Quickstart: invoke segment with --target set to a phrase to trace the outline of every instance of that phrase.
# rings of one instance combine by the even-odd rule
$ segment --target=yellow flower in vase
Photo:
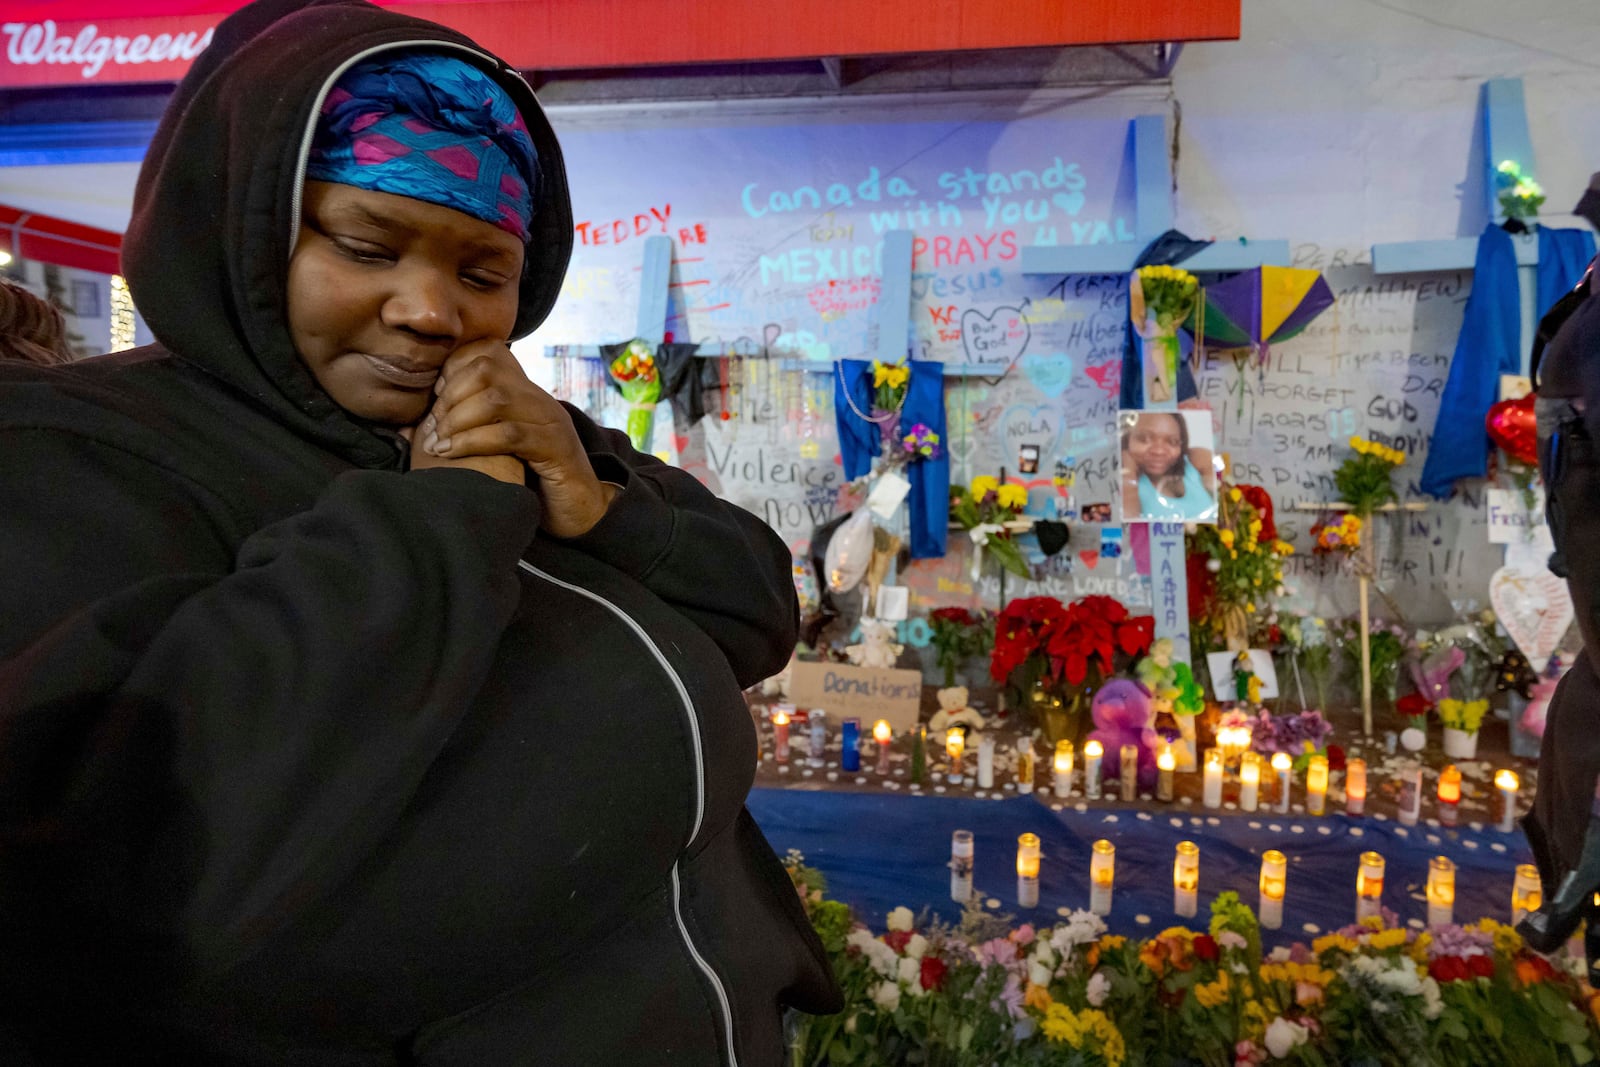
[[[1010,509],[1020,511],[1026,507],[1028,502],[1028,492],[1021,485],[1006,484],[998,487],[997,494],[997,502],[1001,508]]]
[[[999,482],[995,477],[983,475],[973,479],[970,486],[970,495],[974,501],[980,501],[992,494],[997,494],[999,489]]]

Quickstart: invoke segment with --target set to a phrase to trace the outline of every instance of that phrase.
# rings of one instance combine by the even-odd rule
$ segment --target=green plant
[[[1336,489],[1353,514],[1365,521],[1378,508],[1397,499],[1391,477],[1393,470],[1404,462],[1404,454],[1379,442],[1352,436],[1348,441],[1354,453],[1343,460],[1334,475]]]
[[[1498,191],[1497,199],[1507,219],[1528,219],[1536,217],[1539,209],[1546,199],[1540,184],[1529,175],[1525,175],[1518,164],[1510,159],[1499,163],[1496,175]]]

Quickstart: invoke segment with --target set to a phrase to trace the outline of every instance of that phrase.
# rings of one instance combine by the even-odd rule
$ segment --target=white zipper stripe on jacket
[[[520,567],[539,578],[595,602],[608,610],[628,626],[650,652],[671,681],[681,702],[688,721],[694,760],[696,796],[693,826],[685,847],[697,837],[703,821],[705,768],[701,735],[692,700],[681,678],[657,645],[640,624],[618,606],[597,593],[557,578],[520,559]],[[676,861],[671,870],[674,915],[683,941],[695,962],[714,988],[720,1005],[728,1049],[729,1067],[738,1067],[730,1002],[725,988],[711,964],[700,953],[694,943],[682,914],[679,872]]]
[[[291,254],[296,246],[300,230],[304,179],[319,117],[325,98],[339,78],[353,66],[377,54],[395,49],[418,48],[453,51],[479,58],[492,69],[519,77],[490,55],[462,45],[436,40],[420,40],[387,43],[367,49],[346,60],[332,72],[319,89],[313,102],[311,118],[303,132],[296,163],[289,224],[291,228],[289,246]]]

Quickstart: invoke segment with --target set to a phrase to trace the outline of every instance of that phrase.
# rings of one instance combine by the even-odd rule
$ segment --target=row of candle
[[[1243,738],[1225,736],[1237,732],[1225,729],[1218,732],[1219,745],[1206,750],[1203,763],[1202,804],[1213,809],[1222,807],[1223,784],[1228,766],[1237,760],[1240,788],[1239,808],[1250,814],[1261,808],[1262,755],[1248,750],[1248,731]],[[1312,754],[1306,770],[1306,812],[1318,817],[1325,813],[1330,770],[1326,755]],[[1439,822],[1450,828],[1457,824],[1462,782],[1461,772],[1452,764],[1441,770],[1437,792]],[[1422,768],[1415,763],[1402,770],[1398,822],[1415,826],[1421,814]],[[1513,832],[1520,781],[1514,771],[1501,769],[1494,778],[1500,802],[1497,829],[1505,833]],[[1057,799],[1071,797],[1074,776],[1075,750],[1071,740],[1059,740],[1054,752],[1052,788]],[[1346,814],[1362,815],[1368,786],[1366,761],[1356,758],[1347,762],[1345,774]],[[1286,814],[1290,809],[1292,761],[1286,752],[1274,753],[1269,764],[1276,789],[1270,810]],[[1130,744],[1121,746],[1118,792],[1124,803],[1136,799],[1139,747]],[[1103,746],[1093,739],[1084,748],[1085,797],[1101,799]],[[852,773],[860,770],[859,719],[844,719],[841,730],[841,769]],[[960,783],[964,776],[965,729],[950,728],[945,738],[949,782]],[[1175,756],[1165,745],[1157,755],[1157,799],[1168,803],[1174,799]],[[1018,741],[1017,785],[1019,793],[1030,794],[1035,786],[1032,739]],[[771,716],[775,734],[775,761],[786,762],[789,757],[790,714],[782,706]],[[984,736],[978,750],[977,783],[980,788],[993,788],[994,743]],[[824,711],[810,711],[810,763],[820,766],[826,734]],[[892,731],[886,720],[878,720],[872,733],[879,749],[875,772],[888,775]]]
[[[1262,928],[1274,930],[1282,927],[1287,884],[1288,859],[1283,852],[1273,849],[1263,853],[1258,884],[1258,917]],[[1200,851],[1196,842],[1184,840],[1176,845],[1173,879],[1175,915],[1191,919],[1197,915]],[[1426,891],[1430,927],[1453,923],[1456,865],[1445,856],[1435,856],[1430,862]],[[1103,838],[1091,845],[1089,912],[1101,916],[1110,915],[1115,871],[1115,845]],[[1386,861],[1380,853],[1369,851],[1360,855],[1357,879],[1356,920],[1380,915]],[[1019,835],[1016,858],[1018,907],[1038,907],[1041,842],[1035,833]],[[964,904],[972,898],[973,840],[971,831],[953,831],[951,899]],[[1537,868],[1525,863],[1516,868],[1512,893],[1512,925],[1540,906],[1542,897]]]

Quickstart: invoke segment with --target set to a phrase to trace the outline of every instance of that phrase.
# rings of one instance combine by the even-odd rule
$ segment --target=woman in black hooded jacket
[[[261,0],[226,19],[171,101],[140,175],[123,261],[133,296],[160,344],[58,368],[0,367],[0,868],[0,1053],[19,1063],[393,1064],[778,1064],[782,1010],[837,1011],[840,993],[778,861],[743,807],[757,755],[741,688],[781,668],[796,637],[788,551],[762,523],[530,385],[505,346],[549,313],[571,250],[571,213],[558,144],[524,81],[455,32],[353,0]],[[353,76],[410,55],[449,57],[512,104],[512,179],[498,184],[505,219],[436,194],[384,191],[327,165],[324,136]],[[455,173],[483,177],[449,149],[436,157]]]

